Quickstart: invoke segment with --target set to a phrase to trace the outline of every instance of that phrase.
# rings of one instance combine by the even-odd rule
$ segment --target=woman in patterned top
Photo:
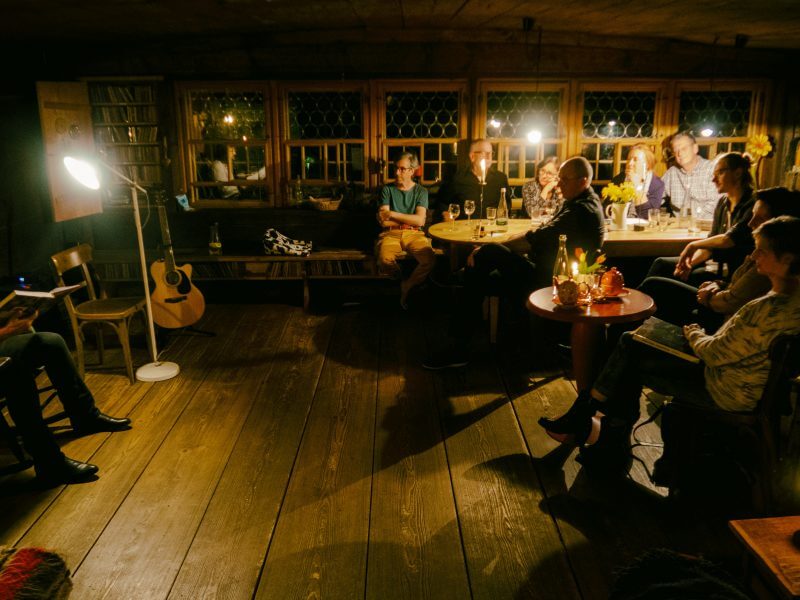
[[[536,178],[525,183],[522,190],[524,210],[529,217],[551,215],[555,213],[563,200],[558,184],[558,173],[560,162],[556,156],[548,156],[537,164]]]
[[[733,412],[753,411],[760,399],[770,368],[768,353],[771,342],[781,333],[800,332],[800,218],[781,216],[765,222],[753,231],[756,246],[752,258],[759,273],[769,278],[772,287],[767,294],[744,305],[713,335],[706,334],[698,324],[684,325],[684,334],[702,363],[697,365],[663,352],[635,342],[631,331],[624,334],[591,390],[582,391],[569,411],[558,419],[541,418],[539,422],[551,436],[563,442],[591,443],[593,418],[600,412],[599,439],[582,450],[582,462],[586,465],[598,461],[610,466],[605,459],[612,457],[628,459],[630,431],[639,417],[639,400],[643,386],[693,405]]]

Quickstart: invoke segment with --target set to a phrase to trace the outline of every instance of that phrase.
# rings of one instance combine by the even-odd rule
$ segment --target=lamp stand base
[[[146,382],[154,382],[167,380],[177,376],[180,371],[180,367],[176,363],[170,362],[153,362],[141,366],[136,372],[136,380]]]

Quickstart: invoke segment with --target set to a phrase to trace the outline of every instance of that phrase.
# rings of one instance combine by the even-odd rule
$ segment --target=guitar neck
[[[171,272],[176,270],[176,265],[172,245],[165,204],[163,198],[163,193],[156,194],[156,200],[163,247],[166,272]]]

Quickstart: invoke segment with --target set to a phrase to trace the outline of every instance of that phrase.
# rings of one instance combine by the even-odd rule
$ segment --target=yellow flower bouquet
[[[625,181],[620,185],[610,183],[601,190],[602,198],[613,203],[618,203],[623,204],[631,202],[635,200],[637,196],[637,191],[633,183]]]

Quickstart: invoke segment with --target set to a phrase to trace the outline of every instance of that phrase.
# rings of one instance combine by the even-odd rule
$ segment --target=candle
[[[480,159],[481,179],[480,183],[485,185],[486,179],[486,162],[485,158]]]
[[[572,262],[572,272],[573,276],[577,276],[578,274],[578,266],[577,262]]]

